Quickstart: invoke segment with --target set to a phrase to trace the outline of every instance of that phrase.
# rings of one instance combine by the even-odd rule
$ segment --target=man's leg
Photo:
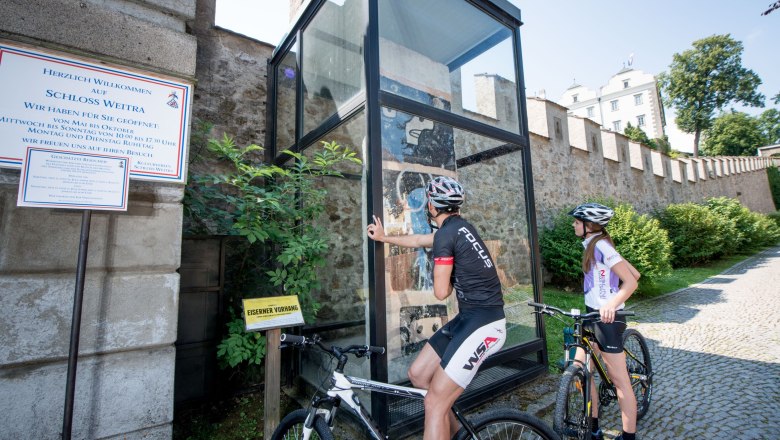
[[[454,435],[459,427],[451,411],[453,405],[459,396],[463,393],[464,389],[452,380],[441,367],[437,365],[438,369],[433,376],[428,389],[428,393],[425,398],[425,413],[424,440],[450,440]],[[453,422],[456,424],[453,431]]]
[[[443,370],[440,365],[441,359],[431,345],[426,343],[417,357],[408,370],[408,376],[413,385],[418,388],[430,390],[430,386],[435,374],[439,371],[443,373]],[[449,409],[452,405],[448,409],[448,417],[451,434],[450,439],[457,432],[460,427],[459,423],[455,417]],[[426,409],[426,421],[428,417],[427,407]]]

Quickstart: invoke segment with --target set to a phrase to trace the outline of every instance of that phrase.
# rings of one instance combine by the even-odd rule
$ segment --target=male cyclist
[[[434,260],[433,275],[433,294],[439,300],[445,300],[454,290],[458,302],[459,314],[440,329],[429,339],[409,369],[408,375],[414,386],[428,390],[424,403],[425,409],[424,440],[448,440],[457,432],[458,424],[449,410],[474,377],[479,367],[488,356],[500,350],[505,341],[506,327],[501,286],[493,260],[475,228],[460,216],[460,208],[465,198],[464,190],[458,182],[448,177],[436,177],[429,182],[426,189],[428,216],[438,230],[434,233],[397,236],[386,236],[381,220],[374,215],[374,223],[367,226],[367,235],[373,240],[411,248],[432,247]]]

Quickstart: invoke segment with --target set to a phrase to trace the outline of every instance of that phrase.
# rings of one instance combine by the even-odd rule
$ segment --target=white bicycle
[[[343,371],[348,359],[348,353],[360,358],[384,354],[385,348],[360,345],[353,345],[343,348],[335,346],[326,347],[317,336],[310,338],[285,334],[281,334],[282,347],[291,346],[303,349],[315,346],[335,359],[337,364],[331,375],[330,388],[326,390],[318,390],[312,398],[309,409],[301,409],[293,411],[284,417],[272,436],[272,440],[293,439],[310,439],[333,440],[332,430],[338,410],[343,402],[352,411],[374,439],[383,440],[387,438],[381,431],[363,406],[353,390],[366,390],[415,399],[424,399],[427,390],[389,384],[345,375]],[[454,438],[459,440],[472,439],[541,440],[559,440],[558,435],[554,433],[550,427],[536,417],[512,408],[499,408],[491,409],[469,420],[457,407],[453,406],[452,411],[462,427]]]

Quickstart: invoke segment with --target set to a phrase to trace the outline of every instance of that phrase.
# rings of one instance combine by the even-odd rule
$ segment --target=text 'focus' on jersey
[[[434,236],[433,255],[435,265],[448,264],[453,265],[452,277],[451,281],[461,308],[468,307],[503,306],[503,300],[501,286],[494,263],[484,243],[473,226],[458,215],[454,215],[447,218]]]

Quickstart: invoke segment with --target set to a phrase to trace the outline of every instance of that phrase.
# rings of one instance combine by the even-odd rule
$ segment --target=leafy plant
[[[722,252],[725,242],[724,225],[720,217],[704,206],[692,203],[671,204],[658,214],[661,225],[667,231],[672,242],[672,266],[677,267],[689,266],[713,260]]]
[[[220,368],[235,367],[244,362],[250,365],[261,365],[265,354],[266,346],[266,341],[263,334],[256,332],[246,332],[244,329],[244,320],[240,317],[234,317],[231,321],[227,323],[228,334],[217,347],[217,355]]]
[[[575,235],[572,226],[572,217],[568,216],[569,208],[565,208],[554,218],[552,226],[543,230],[540,235],[540,250],[543,265],[550,275],[553,285],[573,287],[580,285],[582,281],[582,254],[583,250],[580,238]]]
[[[231,255],[228,303],[228,308],[241,309],[240,299],[278,294],[298,295],[305,321],[313,323],[320,306],[311,293],[320,287],[316,271],[324,265],[328,249],[329,233],[324,227],[318,226],[316,220],[323,213],[327,199],[327,190],[317,184],[324,177],[343,177],[335,168],[344,161],[361,163],[355,152],[334,142],[326,142],[309,156],[287,150],[282,152],[291,158],[289,166],[282,167],[261,161],[263,147],[255,145],[240,148],[226,134],[221,140],[209,139],[207,149],[218,159],[224,171],[193,175],[185,193],[185,213],[189,233],[236,236],[242,239]],[[218,360],[223,368],[259,364],[265,354],[265,341],[261,336],[245,332],[241,316],[235,316],[227,325],[227,334],[218,348]]]
[[[618,252],[632,264],[641,273],[640,284],[640,292],[642,287],[653,283],[660,278],[671,272],[672,243],[669,238],[667,231],[662,228],[658,220],[647,215],[639,215],[630,204],[621,203],[614,207],[615,215],[609,224],[608,230],[616,245]]]

